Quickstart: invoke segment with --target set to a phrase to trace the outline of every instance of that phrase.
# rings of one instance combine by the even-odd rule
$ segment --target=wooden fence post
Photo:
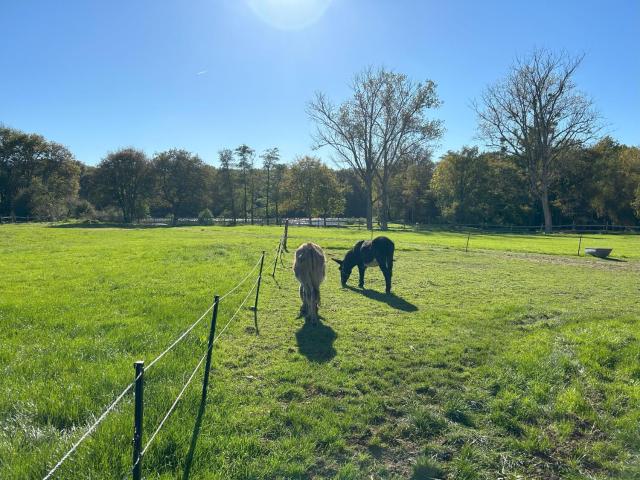
[[[142,476],[142,457],[141,457],[143,433],[143,399],[144,377],[144,361],[137,361],[134,363],[135,371],[135,386],[134,393],[135,397],[134,418],[133,454],[133,469],[132,471],[134,480],[141,480]]]
[[[468,235],[465,249],[465,253],[469,252],[468,251],[468,248],[470,236],[470,232],[468,232]]]

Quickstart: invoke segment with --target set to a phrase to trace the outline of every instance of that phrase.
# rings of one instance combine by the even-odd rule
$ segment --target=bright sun
[[[296,30],[305,28],[319,20],[322,16],[330,4],[332,0],[247,0],[250,7],[263,21],[277,28],[288,30]]]

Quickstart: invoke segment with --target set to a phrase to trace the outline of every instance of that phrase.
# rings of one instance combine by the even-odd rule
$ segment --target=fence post
[[[137,361],[134,363],[135,371],[135,386],[134,393],[135,397],[134,420],[133,453],[133,470],[132,472],[134,480],[141,480],[142,476],[142,459],[141,455],[143,432],[143,398],[144,376],[144,361]]]
[[[579,243],[577,255],[580,256],[581,244],[582,238],[582,234],[580,234],[579,241]]]
[[[205,368],[203,383],[202,398],[203,405],[206,401],[209,380],[209,376],[211,365],[211,361],[217,320],[219,300],[219,296],[215,294],[214,299],[214,306],[212,316],[210,329],[208,341],[208,347]]]
[[[470,238],[470,233],[472,232],[468,232],[468,235],[465,249],[465,253],[469,252],[468,251],[468,247]]]
[[[282,242],[282,248],[286,251],[288,252],[287,243],[288,235],[289,219],[285,219],[284,230],[284,234]]]
[[[272,277],[275,278],[275,273],[277,265],[278,259],[278,258],[281,254],[282,247],[283,243],[283,239],[281,238],[276,255],[274,262],[272,274]],[[262,269],[262,259],[261,261],[261,271]]]
[[[261,260],[257,286],[256,290],[256,294],[254,306],[253,311],[254,309],[254,323],[257,336],[259,333],[257,317],[259,295],[261,283],[264,259],[265,255],[265,251],[263,249]],[[277,266],[277,255],[275,263]],[[274,274],[275,272],[275,266],[274,268]]]

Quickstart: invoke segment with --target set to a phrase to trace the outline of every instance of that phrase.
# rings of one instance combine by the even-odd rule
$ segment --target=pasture
[[[615,261],[576,256],[578,237],[567,235],[473,235],[465,254],[466,233],[390,232],[396,246],[392,297],[384,295],[384,277],[376,267],[366,270],[366,291],[340,288],[337,266],[331,262],[322,288],[321,325],[313,327],[296,318],[300,306],[296,282],[290,268],[293,250],[303,241],[314,241],[338,259],[357,239],[368,238],[366,230],[291,228],[284,268],[278,267],[275,280],[266,274],[260,292],[259,335],[255,335],[252,312],[245,308],[215,346],[208,403],[191,471],[192,479],[301,478],[456,478],[638,478],[640,474],[640,236],[586,236],[581,246],[613,246]],[[42,478],[95,418],[133,378],[133,361],[154,358],[210,305],[214,294],[228,291],[252,268],[263,249],[270,261],[282,230],[278,227],[94,228],[34,225],[0,225],[0,368],[0,479]],[[125,478],[131,466],[132,399],[129,395],[62,467],[55,478]],[[206,321],[147,374],[145,390],[145,433],[154,429],[192,371],[207,341]],[[144,477],[151,479],[181,478],[199,405],[201,372],[144,457]],[[221,323],[240,305],[249,284],[220,303]]]

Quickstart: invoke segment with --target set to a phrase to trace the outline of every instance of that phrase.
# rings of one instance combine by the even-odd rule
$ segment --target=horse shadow
[[[329,326],[319,321],[315,326],[308,321],[305,321],[301,328],[296,333],[296,338],[299,352],[303,355],[310,361],[320,363],[326,363],[335,357],[337,353],[333,345],[337,335],[335,331]]]
[[[350,290],[358,293],[370,299],[385,303],[395,309],[406,312],[414,312],[418,310],[418,307],[393,293],[388,294],[369,289],[360,289],[347,285],[346,288]]]

